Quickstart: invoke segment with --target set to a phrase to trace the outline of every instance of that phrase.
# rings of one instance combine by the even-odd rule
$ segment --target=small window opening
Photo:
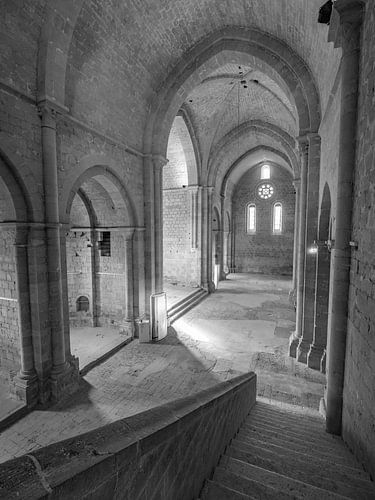
[[[103,231],[105,232],[101,232],[101,240],[99,241],[100,255],[103,256],[110,257],[111,255],[111,239],[110,234],[112,234],[108,231]]]
[[[274,206],[273,213],[273,232],[276,233],[281,233],[282,231],[282,204],[277,202]]]
[[[270,179],[270,166],[266,164],[261,167],[261,180]]]
[[[247,225],[246,223],[247,229],[247,233],[255,233],[256,231],[256,208],[255,204],[249,204],[247,207]]]
[[[82,311],[85,312],[89,311],[89,299],[85,296],[81,296],[77,299],[76,304],[76,311],[78,312]]]

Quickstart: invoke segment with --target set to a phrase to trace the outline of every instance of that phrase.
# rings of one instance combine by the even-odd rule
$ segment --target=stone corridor
[[[180,397],[195,393],[218,382],[248,371],[256,370],[258,377],[258,396],[279,400],[281,405],[292,403],[304,406],[306,412],[317,413],[319,401],[323,394],[323,375],[312,371],[288,356],[288,338],[294,327],[294,312],[289,304],[288,295],[291,284],[288,279],[246,274],[231,274],[226,281],[221,282],[218,290],[171,326],[167,337],[158,343],[141,343],[136,339],[85,375],[78,390],[75,394],[44,411],[36,410],[0,434],[0,461],[5,461],[56,441],[67,438]]]

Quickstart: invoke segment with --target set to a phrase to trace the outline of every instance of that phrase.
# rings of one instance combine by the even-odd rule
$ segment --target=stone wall
[[[2,464],[0,475],[0,497],[32,500],[52,496],[56,498],[128,498],[133,500],[149,498],[188,500],[198,498],[205,479],[209,477],[225,448],[234,436],[255,403],[256,395],[256,377],[254,373],[249,373],[219,384],[195,395],[183,398],[122,420],[68,440],[63,441]]]
[[[375,478],[375,355],[375,253],[375,145],[374,141],[375,129],[375,60],[373,48],[375,43],[374,25],[375,21],[375,5],[368,2],[362,37],[362,47],[361,62],[357,148],[357,162],[354,183],[354,203],[352,239],[358,243],[358,250],[353,250],[351,262],[348,330],[345,375],[343,419],[343,436],[358,457],[371,471],[373,478]]]
[[[14,247],[15,235],[15,231],[2,229],[0,232],[0,369],[4,369],[4,372],[8,378],[8,374],[11,378],[16,373],[20,366],[20,344],[19,331],[17,289],[16,278],[16,267]]]
[[[97,276],[99,286],[100,306],[98,313],[98,326],[117,326],[121,324],[126,315],[125,302],[125,250],[124,237],[119,233],[112,230],[110,235],[111,241],[111,256],[105,256],[99,255],[98,271]]]
[[[165,280],[194,286],[200,284],[200,253],[198,248],[192,248],[192,227],[191,200],[192,196],[189,190],[185,189],[170,189],[163,191],[163,270]]]
[[[259,184],[269,181],[260,181],[260,167],[255,167],[242,176],[233,195],[233,214],[235,237],[235,264],[237,272],[253,272],[291,275],[293,264],[293,251],[295,196],[291,175],[281,168],[272,166],[271,182],[275,189],[274,194],[269,200],[262,200],[256,195]],[[276,202],[281,202],[283,210],[283,229],[281,234],[273,234],[272,227],[273,217],[272,219],[273,207]],[[246,205],[253,202],[256,206],[256,234],[250,234],[246,233]]]
[[[69,314],[71,326],[95,326],[93,323],[93,296],[92,273],[92,251],[88,244],[91,239],[90,232],[78,231],[71,231],[66,239],[66,250],[67,266],[68,288]],[[77,311],[77,299],[82,296],[89,298],[89,312]]]

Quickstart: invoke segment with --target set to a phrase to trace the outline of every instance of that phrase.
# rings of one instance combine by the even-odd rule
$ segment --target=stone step
[[[273,417],[280,419],[284,419],[291,422],[295,422],[297,424],[302,421],[306,423],[308,422],[313,425],[320,424],[324,424],[324,419],[320,416],[318,412],[313,410],[311,411],[301,412],[299,407],[295,407],[292,405],[288,405],[288,408],[283,408],[282,406],[278,406],[274,404],[268,404],[258,400],[251,414],[254,415],[261,415]]]
[[[294,444],[301,446],[306,450],[306,448],[315,453],[324,453],[332,456],[332,458],[337,457],[341,457],[343,453],[348,452],[343,445],[338,448],[335,443],[313,442],[308,442],[302,437],[288,433],[279,432],[276,430],[272,430],[264,427],[246,424],[241,428],[237,436],[238,438],[243,439],[247,437],[257,437],[270,439],[271,441],[276,440],[284,442],[289,447],[293,448]]]
[[[245,494],[238,492],[224,485],[211,480],[206,480],[204,487],[200,496],[200,500],[255,500],[254,497],[249,496]]]
[[[305,462],[286,458],[264,448],[252,447],[251,451],[246,451],[242,450],[234,444],[226,451],[226,455],[236,459],[256,466],[303,482],[318,487],[324,486],[326,490],[346,496],[366,500],[374,499],[375,492],[370,481],[342,475],[334,474],[329,475],[322,466],[314,462],[314,456],[310,456],[310,461]]]
[[[275,472],[269,471],[255,465],[249,464],[231,457],[224,455],[220,462],[220,466],[233,473],[240,476],[250,478],[291,496],[294,498],[302,498],[305,500],[336,500],[346,498],[350,498],[327,490],[323,488],[319,488],[295,479],[283,475]]]
[[[203,289],[199,289],[172,306],[167,312],[169,324],[171,324],[199,303],[208,295],[207,291]]]
[[[327,448],[336,450],[340,452],[343,450],[347,451],[342,440],[336,436],[326,433],[323,430],[307,432],[304,430],[289,426],[288,427],[275,425],[266,421],[261,422],[260,420],[251,419],[244,424],[243,429],[251,431],[255,428],[262,431],[275,433],[284,437],[300,439],[307,443],[315,444]]]
[[[325,430],[325,423],[323,418],[313,418],[306,416],[297,416],[284,414],[273,412],[265,411],[260,409],[254,408],[251,414],[251,419],[265,420],[281,424],[282,425],[289,425],[290,429],[291,424],[299,428],[303,428],[321,430]]]
[[[251,419],[246,420],[248,424],[252,423],[255,425],[265,425],[272,428],[277,429],[281,431],[286,430],[296,432],[301,435],[305,435],[307,438],[315,436],[319,437],[332,436],[326,433],[324,426],[312,426],[308,424],[300,424],[296,425],[289,422],[272,419],[268,417],[252,416]],[[333,437],[338,441],[340,441],[340,438],[336,436]]]
[[[300,452],[270,443],[269,441],[262,441],[254,439],[249,439],[246,443],[238,441],[232,441],[232,445],[242,450],[251,452],[255,448],[265,448],[270,451],[287,460],[294,461],[300,461],[304,463],[311,461],[311,454]],[[314,463],[322,469],[328,475],[336,475],[338,479],[345,477],[349,477],[357,479],[368,481],[370,476],[363,470],[351,467],[342,463],[333,462],[331,457],[324,458],[322,455],[314,455]]]
[[[254,441],[260,441],[267,444],[268,443],[284,448],[285,450],[289,450],[305,454],[312,449],[308,449],[304,443],[293,443],[287,440],[272,438],[259,434],[255,434],[251,437],[243,437],[238,434],[234,441],[241,442],[247,445],[252,445]],[[341,456],[332,456],[332,454],[328,452],[317,451],[316,453],[319,457],[329,461],[339,466],[343,465],[344,466],[355,468],[362,470],[359,464],[350,455],[344,454]]]
[[[255,481],[253,478],[238,475],[220,466],[215,469],[214,480],[218,483],[222,484],[227,487],[234,488],[240,493],[253,496],[255,498],[260,498],[263,500],[289,500],[295,498],[295,497],[281,491],[277,488],[272,487],[267,484]]]

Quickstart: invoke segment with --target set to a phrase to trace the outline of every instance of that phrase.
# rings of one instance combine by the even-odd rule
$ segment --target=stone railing
[[[234,436],[255,403],[256,395],[256,374],[248,373],[219,384],[190,397],[182,398],[102,427],[88,433],[56,443],[0,465],[0,498],[13,498],[29,500],[44,498],[85,499],[112,499],[117,498],[133,500],[154,498],[180,500],[197,498],[205,480],[210,475],[229,442]]]

